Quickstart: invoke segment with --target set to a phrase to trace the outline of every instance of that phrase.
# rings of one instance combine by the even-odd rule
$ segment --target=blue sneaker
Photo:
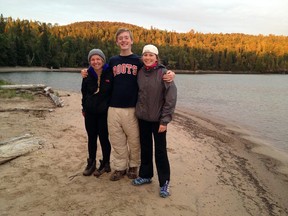
[[[132,180],[132,185],[138,186],[141,185],[146,184],[150,184],[152,182],[151,178],[147,178],[137,177],[137,178]]]
[[[164,185],[161,187],[160,188],[160,197],[165,198],[169,196],[170,195],[169,188],[169,181],[166,181]]]

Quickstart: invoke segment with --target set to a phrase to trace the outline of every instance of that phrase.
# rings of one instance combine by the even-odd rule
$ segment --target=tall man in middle
[[[112,153],[114,157],[114,166],[115,170],[110,177],[110,181],[116,181],[122,178],[127,173],[128,178],[133,179],[137,177],[138,173],[138,168],[140,164],[140,143],[138,123],[135,113],[135,108],[137,100],[138,91],[137,78],[137,73],[143,65],[138,55],[132,53],[133,36],[129,29],[119,29],[116,33],[116,43],[120,49],[120,54],[111,58],[109,62],[109,66],[113,70],[114,78],[114,83],[112,96],[108,113],[108,126],[110,137],[110,141],[113,148]]]

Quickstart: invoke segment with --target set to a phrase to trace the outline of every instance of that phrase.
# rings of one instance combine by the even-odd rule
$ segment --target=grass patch
[[[29,100],[34,100],[34,95],[31,94],[31,93],[23,91],[16,90],[4,89],[0,89],[0,98],[9,98],[9,99],[13,98],[18,97]]]
[[[21,98],[30,100],[34,100],[34,95],[29,92],[20,90],[3,89],[0,89],[0,98],[12,98],[19,97]],[[12,84],[4,80],[0,80],[0,85],[7,85]]]
[[[7,82],[9,81],[1,80],[0,78],[0,85],[9,85],[13,83]]]

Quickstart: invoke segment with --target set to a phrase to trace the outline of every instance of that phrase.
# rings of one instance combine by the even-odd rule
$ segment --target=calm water
[[[288,153],[288,75],[190,75],[183,75],[178,74],[175,79],[178,90],[178,96],[177,107],[183,107],[203,114],[212,116],[240,126],[248,130],[257,137],[268,142],[272,146]],[[25,84],[45,84],[56,89],[80,92],[81,81],[82,79],[79,73],[49,72],[20,72],[18,73],[0,73],[0,79],[8,80],[14,83]]]
[[[281,150],[288,152],[288,76],[284,75],[181,75],[177,75],[176,80],[178,91],[178,106],[188,107],[195,111],[222,119],[234,124],[241,126],[249,131],[258,138],[266,141],[271,145]]]

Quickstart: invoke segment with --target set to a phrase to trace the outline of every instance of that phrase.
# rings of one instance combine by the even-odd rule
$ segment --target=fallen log
[[[34,90],[42,90],[47,86],[43,84],[18,84],[16,85],[0,85],[0,89],[18,90],[19,89]]]
[[[64,105],[64,104],[63,100],[59,97],[55,95],[51,87],[46,87],[44,90],[45,94],[48,96],[49,96],[56,106],[61,107],[65,106]]]
[[[6,109],[0,109],[0,112],[12,112],[17,111],[15,112],[19,111],[26,112],[32,111],[33,113],[33,111],[38,112],[53,112],[54,110],[55,109],[47,108],[49,109],[45,108],[10,108]]]
[[[34,136],[30,134],[26,134],[21,136],[12,138],[8,140],[4,141],[0,143],[0,165],[12,160],[23,155],[25,155],[31,152],[41,148],[43,147],[44,141],[40,140],[38,137],[32,137]]]
[[[10,138],[9,140],[2,141],[0,142],[0,146],[3,145],[10,143],[8,142],[13,142],[19,140],[27,138],[30,138],[34,135],[29,134],[25,134],[17,137]]]

